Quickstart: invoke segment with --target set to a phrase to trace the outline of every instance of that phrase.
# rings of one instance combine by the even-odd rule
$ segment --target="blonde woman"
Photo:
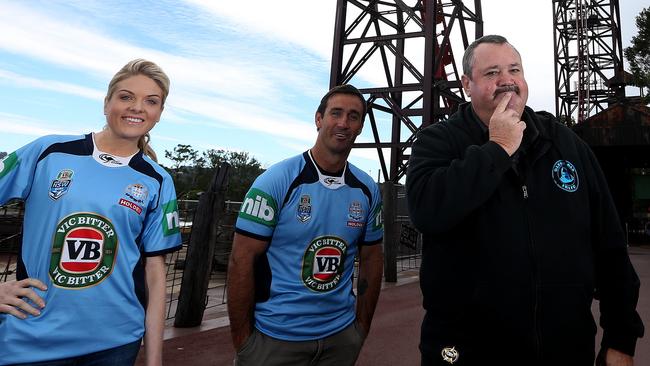
[[[23,240],[16,281],[0,283],[0,364],[43,365],[133,365],[144,337],[147,365],[161,365],[165,294],[165,254],[179,249],[181,245],[175,191],[171,177],[155,161],[155,156],[148,145],[149,132],[159,121],[169,89],[169,79],[157,64],[137,58],[124,66],[111,80],[104,103],[104,112],[107,124],[102,131],[81,136],[47,136],[40,138],[8,155],[0,164],[0,204],[16,197],[25,201]]]

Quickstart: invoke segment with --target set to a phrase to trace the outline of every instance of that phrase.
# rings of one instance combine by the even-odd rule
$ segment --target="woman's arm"
[[[165,255],[159,256],[147,257],[145,266],[146,286],[148,298],[145,321],[145,335],[144,339],[146,362],[146,366],[162,365],[163,332],[164,330],[164,315],[166,292]]]

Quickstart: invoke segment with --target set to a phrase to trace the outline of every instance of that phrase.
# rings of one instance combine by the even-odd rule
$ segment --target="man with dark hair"
[[[604,331],[598,363],[609,365],[632,365],[637,338],[643,335],[644,327],[635,309],[638,298],[639,280],[629,259],[624,235],[603,174],[594,155],[587,145],[549,113],[535,112],[527,106],[528,89],[519,52],[502,36],[484,36],[470,45],[463,56],[462,86],[472,102],[462,105],[448,120],[423,129],[413,144],[406,184],[411,221],[423,233],[423,254],[420,280],[426,312],[421,331],[422,365],[551,365],[592,366],[594,362],[596,326],[590,309],[594,297],[600,300],[600,324]]]
[[[332,88],[323,98],[315,115],[318,138],[310,150],[272,166],[256,179],[246,196],[239,214],[228,271],[228,307],[233,343],[237,351],[236,365],[337,365],[354,365],[371,323],[380,290],[383,270],[381,206],[381,197],[377,184],[366,174],[346,161],[353,143],[362,130],[366,104],[362,94],[350,84]],[[356,297],[352,290],[355,259],[358,255],[359,262]]]

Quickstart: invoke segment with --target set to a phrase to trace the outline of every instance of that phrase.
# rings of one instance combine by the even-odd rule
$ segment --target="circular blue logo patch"
[[[579,183],[578,175],[575,166],[571,162],[564,160],[558,160],[554,165],[552,171],[552,177],[556,185],[560,188],[568,192],[574,192],[578,189]]]

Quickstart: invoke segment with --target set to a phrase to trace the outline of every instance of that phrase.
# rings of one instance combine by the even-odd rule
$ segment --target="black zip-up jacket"
[[[448,120],[422,129],[413,145],[406,182],[407,196],[411,221],[423,235],[423,254],[420,279],[426,313],[420,347],[423,355],[442,361],[441,350],[453,348],[458,354],[456,365],[594,365],[596,325],[590,309],[594,295],[600,300],[600,323],[604,331],[602,347],[616,349],[633,356],[637,338],[643,335],[643,325],[636,311],[639,287],[639,279],[630,262],[622,229],[602,171],[590,147],[547,112],[535,112],[526,106],[522,119],[528,124],[519,150],[511,157],[496,143],[488,141],[488,133],[481,125],[470,104],[466,102]]]

